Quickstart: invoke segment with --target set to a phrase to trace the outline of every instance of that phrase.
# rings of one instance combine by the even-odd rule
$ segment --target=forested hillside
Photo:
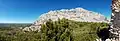
[[[23,27],[30,26],[32,24],[30,23],[0,23],[0,28],[7,27]]]
[[[54,21],[50,20],[45,23],[47,24],[42,24],[42,27],[40,32],[34,31],[36,32],[25,32],[21,30],[16,28],[8,29],[3,29],[5,30],[0,29],[0,41],[95,41],[95,39],[102,37],[99,33],[102,31],[104,31],[104,29],[107,29],[108,25],[107,23],[102,23],[88,22],[78,22],[65,19],[60,19],[62,20],[59,19],[58,21]]]

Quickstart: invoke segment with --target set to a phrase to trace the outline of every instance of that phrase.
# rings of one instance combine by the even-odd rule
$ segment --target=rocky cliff
[[[104,16],[99,13],[91,11],[86,10],[82,8],[75,8],[73,9],[64,9],[58,10],[50,11],[47,13],[42,14],[34,23],[32,23],[34,24],[29,27],[24,28],[23,30],[30,31],[36,31],[36,30],[40,31],[41,26],[40,28],[41,24],[47,23],[45,22],[48,21],[50,19],[54,21],[58,21],[56,20],[61,19],[63,18],[76,21],[85,22],[108,22],[106,18],[104,17],[106,16]]]

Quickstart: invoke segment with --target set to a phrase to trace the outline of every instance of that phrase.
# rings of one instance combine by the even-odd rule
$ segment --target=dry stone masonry
[[[111,20],[110,32],[111,32],[112,41],[120,41],[120,0],[112,0],[112,6],[111,7],[112,11]]]

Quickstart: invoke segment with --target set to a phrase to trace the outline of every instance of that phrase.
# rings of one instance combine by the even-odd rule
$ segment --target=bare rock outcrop
[[[77,8],[73,9],[64,9],[52,11],[50,11],[47,13],[42,14],[30,27],[27,27],[22,30],[27,31],[37,31],[35,30],[40,31],[41,25],[42,24],[46,23],[46,20],[47,22],[50,18],[52,21],[57,21],[58,19],[62,19],[63,18],[76,21],[85,22],[108,22],[106,18],[102,15],[99,13],[98,13],[91,11],[86,10],[82,8]]]

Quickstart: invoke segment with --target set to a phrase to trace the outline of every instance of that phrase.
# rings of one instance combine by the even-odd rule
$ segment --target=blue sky
[[[49,11],[52,10],[67,9],[76,8],[77,7],[81,7],[85,9],[101,13],[101,14],[105,15],[105,16],[110,18],[111,14],[111,10],[110,6],[111,4],[111,0],[0,0],[0,23],[31,23],[35,21],[40,15]]]

